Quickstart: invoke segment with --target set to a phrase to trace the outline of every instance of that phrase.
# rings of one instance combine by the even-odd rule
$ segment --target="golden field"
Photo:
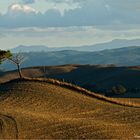
[[[140,135],[140,105],[138,101],[134,103],[128,102],[122,99],[113,99],[101,96],[70,84],[61,82],[54,80],[29,79],[21,80],[17,80],[11,81],[0,85],[0,139],[8,138],[12,139],[138,139]]]

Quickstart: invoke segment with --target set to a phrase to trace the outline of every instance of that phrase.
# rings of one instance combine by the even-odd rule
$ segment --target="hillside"
[[[108,101],[104,101],[93,94],[93,96],[85,96],[88,94],[88,90],[84,92],[80,87],[72,88],[69,84],[64,87],[65,83],[61,83],[53,80],[52,82],[42,82],[38,80],[30,80],[18,81],[16,80],[0,85],[0,115],[0,138],[7,138],[32,139],[36,138],[41,139],[77,139],[92,139],[123,139],[121,138],[130,139],[134,139],[139,137],[140,133],[140,128],[139,130],[140,122],[139,120],[140,116],[140,108],[130,107],[114,104],[116,103],[109,103]]]
[[[118,97],[129,97],[133,98],[136,97],[140,97],[140,89],[138,92],[138,90],[140,86],[140,68],[139,66],[131,67],[116,67],[112,65],[61,65],[59,66],[54,66],[34,67],[26,68],[22,70],[24,76],[27,77],[36,78],[41,77],[45,77],[58,79],[62,81],[66,81],[83,87],[89,90],[95,91],[100,93],[105,94],[105,92],[113,87],[113,86],[122,85],[126,88],[127,88],[127,93],[120,95],[116,96]],[[18,78],[18,75],[16,71],[10,71],[8,72],[4,72],[0,74],[0,83],[8,81],[12,79]],[[111,96],[115,96],[116,95],[113,95]]]
[[[72,70],[77,69],[78,66],[81,66],[79,65],[61,65],[59,66],[51,66],[35,67],[31,67],[22,69],[23,74],[25,77],[36,78],[42,77],[46,77],[46,74],[51,76],[52,75],[62,74],[67,72],[71,72]],[[1,71],[0,74],[0,83],[2,83],[6,82],[10,80],[16,79],[18,78],[18,74],[16,70],[12,71],[8,71],[8,72]]]
[[[23,64],[22,66],[25,67],[39,66],[50,65],[55,65],[74,64],[92,64],[96,65],[101,64],[114,64],[120,66],[132,66],[139,65],[140,55],[140,47],[136,46],[138,47],[133,46],[135,47],[126,47],[124,48],[107,50],[95,52],[82,52],[69,50],[50,52],[36,52],[24,53],[26,60]],[[7,70],[15,69],[15,66],[12,64],[8,62],[7,62],[0,66],[4,68]]]

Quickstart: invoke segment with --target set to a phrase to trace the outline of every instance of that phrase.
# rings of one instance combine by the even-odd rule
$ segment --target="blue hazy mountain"
[[[27,59],[26,60],[23,64],[22,67],[39,66],[50,65],[55,65],[74,64],[91,64],[95,65],[102,64],[114,64],[120,66],[129,66],[140,65],[140,47],[138,46],[134,46],[130,47],[126,47],[117,49],[111,49],[100,51],[92,52],[88,52],[69,50],[60,51],[44,52],[29,52],[24,53],[24,55]],[[1,65],[1,67],[6,69],[7,70],[11,69],[15,69],[14,65],[8,62],[5,62],[5,63]]]
[[[11,52],[17,53],[18,52],[37,52],[46,51],[49,49],[47,48],[49,47],[40,45],[30,46],[21,45],[15,48],[11,49]]]
[[[30,46],[21,45],[15,48],[11,49],[11,51],[15,53],[18,52],[39,52],[43,51],[47,52],[54,51],[71,50],[80,51],[88,51],[90,52],[95,51],[99,51],[107,49],[112,49],[125,47],[134,46],[140,46],[140,39],[129,40],[121,39],[117,39],[115,40],[110,41],[112,42],[103,43],[92,45],[83,46],[75,47],[55,47],[53,48],[45,46],[40,45],[36,45]]]

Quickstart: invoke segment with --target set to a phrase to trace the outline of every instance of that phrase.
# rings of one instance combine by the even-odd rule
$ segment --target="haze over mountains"
[[[125,47],[134,46],[140,46],[140,39],[129,40],[123,39],[115,39],[117,40],[113,40],[110,42],[103,43],[92,45],[88,45],[76,47],[56,47],[54,48],[40,45],[36,45],[30,46],[21,45],[15,48],[14,48],[10,50],[14,53],[21,52],[38,52],[43,51],[47,52],[54,51],[71,50],[80,51],[91,51],[91,52],[95,51],[99,51],[107,49],[112,49]]]
[[[130,66],[139,65],[140,59],[140,48],[139,46],[136,46],[132,47],[127,47],[116,49],[102,50],[104,51],[88,52],[79,51],[69,50],[58,51],[48,52],[29,52],[24,53],[25,58],[26,56],[26,60],[23,64],[22,67],[40,66],[53,65],[75,64],[91,64],[96,65],[101,64],[112,64],[120,66]],[[9,62],[6,62],[1,65],[1,68],[3,68],[6,70],[16,69],[15,68],[15,66]]]

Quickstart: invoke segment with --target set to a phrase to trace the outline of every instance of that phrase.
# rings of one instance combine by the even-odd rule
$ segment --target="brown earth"
[[[66,87],[64,83],[55,82],[59,84],[51,82],[42,82],[38,80],[26,80],[20,81],[16,80],[8,83],[0,84],[0,89],[0,138],[5,138],[6,139],[10,138],[17,139],[15,138],[24,139],[74,139],[78,138],[79,139],[137,139],[140,135],[140,108],[134,106],[129,108],[125,103],[120,105],[112,102],[104,101],[95,96],[93,97],[83,94],[83,90],[77,87],[75,88],[69,87],[69,83]]]

